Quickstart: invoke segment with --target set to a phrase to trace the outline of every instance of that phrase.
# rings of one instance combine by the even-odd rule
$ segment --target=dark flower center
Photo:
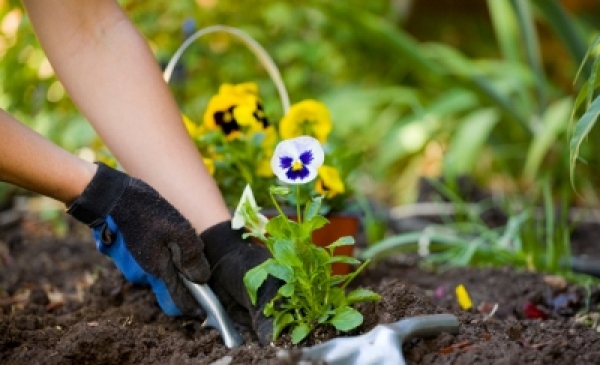
[[[219,111],[215,112],[213,116],[217,126],[219,126],[225,135],[227,136],[236,131],[240,131],[240,126],[233,116],[233,111],[236,106],[235,105],[224,111]]]

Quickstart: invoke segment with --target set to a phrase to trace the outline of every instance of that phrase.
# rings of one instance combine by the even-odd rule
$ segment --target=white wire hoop
[[[278,68],[267,52],[259,43],[246,33],[237,28],[221,25],[215,25],[200,29],[194,33],[182,43],[167,65],[163,73],[164,80],[169,83],[174,69],[177,63],[180,59],[182,55],[192,43],[201,37],[208,34],[220,32],[227,33],[234,36],[247,46],[254,54],[265,69],[274,83],[277,89],[281,103],[283,114],[286,115],[290,107],[290,102],[288,93]]]

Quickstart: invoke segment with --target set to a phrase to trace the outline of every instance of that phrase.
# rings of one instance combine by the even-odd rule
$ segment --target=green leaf
[[[356,264],[360,264],[359,260],[355,258],[346,256],[333,256],[326,262],[330,264],[335,263],[342,263],[354,265]]]
[[[268,273],[276,278],[280,279],[286,282],[286,283],[292,281],[293,277],[294,277],[292,269],[279,263],[273,262],[273,263],[269,265],[266,269]]]
[[[370,290],[366,289],[359,288],[354,290],[347,295],[346,299],[348,304],[351,304],[363,301],[377,301],[381,299],[380,295]]]
[[[270,191],[273,195],[280,196],[285,196],[289,194],[290,193],[290,189],[288,187],[278,186],[272,186],[270,187]]]
[[[320,210],[322,202],[322,197],[319,196],[312,199],[310,203],[306,205],[304,215],[304,221],[308,221],[312,219],[317,216]]]
[[[291,340],[293,344],[297,344],[305,338],[311,331],[311,329],[309,325],[305,323],[302,323],[298,325],[292,330],[291,339]]]
[[[345,306],[346,304],[346,295],[345,290],[338,286],[330,288],[329,297],[329,302],[333,304],[335,306],[333,307]]]
[[[309,220],[304,221],[302,224],[303,236],[307,238],[308,238],[312,237],[312,233],[316,230],[321,228],[328,224],[330,222],[325,217],[318,215],[313,217]]]
[[[332,251],[336,248],[341,246],[345,246],[354,245],[355,241],[354,237],[350,236],[343,236],[331,244],[325,247],[329,250]]]
[[[336,275],[331,277],[330,280],[330,286],[335,286],[343,282],[349,278],[350,276],[350,274],[345,274],[347,275]]]
[[[600,97],[597,97],[592,103],[590,107],[587,111],[576,123],[575,128],[570,143],[570,176],[571,184],[575,186],[574,182],[575,176],[575,168],[581,145],[583,141],[589,134],[591,130],[594,126],[600,114]]]
[[[273,248],[273,255],[276,261],[281,264],[288,266],[298,267],[302,267],[303,263],[296,255],[294,248],[294,241],[289,240],[285,239],[279,239],[274,242]]]
[[[263,312],[264,315],[268,317],[272,316],[277,313],[276,312],[274,304],[274,300],[272,300],[265,305]]]
[[[268,233],[275,238],[282,238],[284,239],[290,237],[289,232],[289,226],[291,222],[286,216],[280,215],[270,219],[265,228]]]
[[[286,284],[280,287],[278,291],[278,293],[285,297],[292,297],[292,296],[294,293],[295,289],[295,285],[292,283],[286,283]]]
[[[311,254],[312,260],[316,265],[326,265],[331,257],[331,256],[327,250],[321,247],[313,246],[312,246],[310,252],[311,250]]]
[[[326,311],[320,315],[317,320],[318,323],[321,324],[322,324],[328,321],[328,320],[332,314],[332,312],[330,311]]]
[[[273,340],[276,340],[284,329],[292,323],[294,322],[294,318],[291,314],[287,313],[285,313],[281,315],[276,317],[274,321],[273,338]]]
[[[353,329],[359,326],[363,322],[363,318],[362,314],[355,309],[348,306],[336,309],[336,313],[334,316],[329,322],[337,329],[341,331],[348,331]]]
[[[270,267],[275,264],[275,261],[271,259],[268,259],[259,265],[246,272],[243,280],[249,295],[252,304],[256,304],[256,300],[257,292],[262,283],[266,280],[268,273]]]

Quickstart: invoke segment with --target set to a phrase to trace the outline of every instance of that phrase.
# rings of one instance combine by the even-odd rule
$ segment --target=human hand
[[[243,230],[232,230],[230,220],[218,224],[201,233],[200,237],[205,244],[205,251],[207,259],[211,266],[211,277],[209,283],[225,309],[233,320],[239,323],[253,328],[261,344],[266,345],[272,340],[273,326],[273,318],[266,317],[263,313],[265,305],[270,302],[284,282],[269,275],[258,291],[256,305],[252,304],[243,281],[246,272],[262,263],[272,256],[266,247],[251,240],[242,238]]]
[[[67,212],[75,218],[91,227],[99,251],[112,258],[118,268],[129,281],[141,284],[150,284],[161,308],[168,315],[183,315],[196,316],[203,315],[203,311],[179,277],[179,272],[193,282],[206,283],[210,275],[209,265],[203,253],[203,244],[191,224],[169,203],[154,189],[142,181],[99,163],[97,172],[83,192],[69,207]]]

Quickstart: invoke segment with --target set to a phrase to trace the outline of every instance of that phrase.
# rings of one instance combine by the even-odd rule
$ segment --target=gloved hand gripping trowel
[[[161,309],[168,315],[196,315],[198,303],[207,314],[206,326],[214,327],[220,331],[226,346],[231,347],[244,343],[217,298],[208,286],[193,283],[189,280],[201,282],[208,280],[210,273],[203,251],[203,245],[196,232],[189,222],[153,188],[141,180],[133,178],[126,174],[98,162],[98,168],[91,181],[78,198],[69,205],[67,212],[78,220],[92,228],[98,250],[111,258],[128,281],[140,284],[149,284],[153,289]],[[184,284],[194,296],[195,302],[185,295],[180,295],[180,283],[177,279],[178,272],[184,271],[191,280],[183,279]]]

